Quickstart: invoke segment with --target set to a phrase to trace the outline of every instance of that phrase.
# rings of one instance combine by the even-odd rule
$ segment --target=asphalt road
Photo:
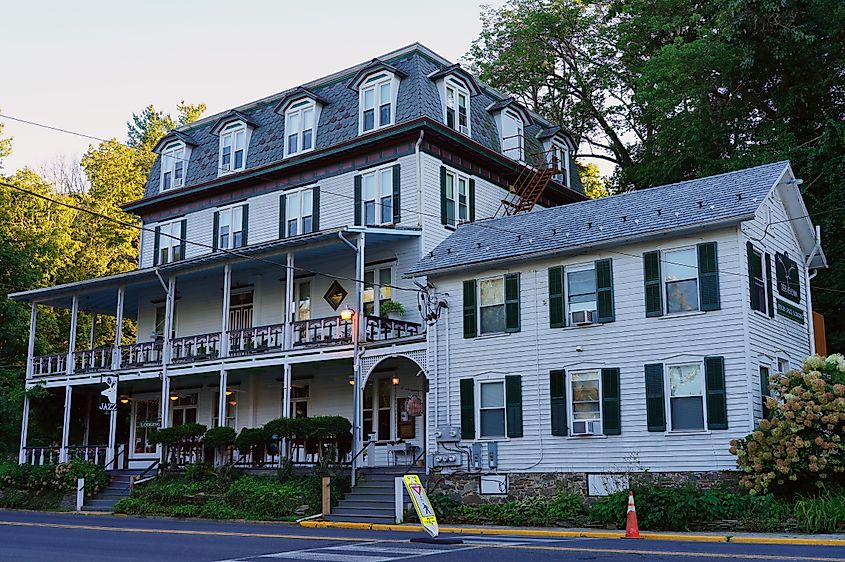
[[[845,547],[731,544],[655,541],[628,541],[621,539],[553,539],[489,536],[462,536],[464,545],[440,546],[408,542],[410,537],[423,534],[332,529],[306,529],[291,525],[156,519],[6,511],[0,511],[0,561],[29,562],[165,561],[248,562],[291,560],[342,562],[389,562],[400,560],[433,562],[576,561],[674,561],[697,562],[720,560],[817,561],[845,561]]]

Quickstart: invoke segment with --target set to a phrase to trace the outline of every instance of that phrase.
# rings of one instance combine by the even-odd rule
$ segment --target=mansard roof
[[[377,58],[374,59],[359,69],[349,81],[348,86],[350,89],[357,90],[363,82],[365,78],[375,73],[383,70],[391,73],[400,78],[404,78],[408,76],[402,69],[391,65]]]
[[[489,105],[487,109],[490,113],[495,113],[505,109],[509,108],[517,112],[521,117],[525,125],[531,125],[534,121],[532,114],[513,98],[507,98],[495,102]]]
[[[407,274],[416,275],[443,273],[459,269],[478,269],[520,260],[527,260],[606,247],[673,234],[677,235],[722,227],[752,219],[763,201],[774,188],[781,186],[781,195],[787,208],[796,219],[792,223],[805,254],[810,255],[813,248],[812,226],[795,183],[788,183],[793,177],[789,162],[783,161],[751,168],[682,182],[495,219],[464,224],[415,265]],[[810,267],[827,267],[824,255],[819,252]]]
[[[190,146],[197,146],[197,141],[187,134],[178,130],[172,130],[156,143],[152,150],[153,152],[158,153],[168,144],[177,140],[182,142]]]
[[[448,76],[453,75],[459,78],[466,84],[470,91],[470,95],[476,95],[480,94],[482,90],[478,82],[474,76],[462,68],[459,64],[455,63],[432,73],[427,77],[434,81]]]
[[[310,99],[322,105],[327,105],[331,102],[307,88],[300,86],[287,92],[277,104],[274,108],[274,112],[282,114],[291,103],[306,98]]]
[[[172,132],[188,135],[195,143],[186,173],[185,187],[167,192],[176,197],[183,190],[218,179],[219,152],[219,129],[234,118],[244,120],[254,128],[250,137],[245,173],[284,161],[284,116],[276,110],[293,96],[312,95],[319,98],[324,105],[319,117],[312,155],[359,137],[359,92],[349,87],[356,80],[382,68],[401,76],[395,111],[395,126],[422,118],[439,123],[444,123],[443,106],[435,80],[430,77],[444,71],[469,74],[417,42],[401,49],[336,73],[215,115],[211,115],[191,124],[180,127]],[[471,97],[470,117],[473,142],[495,152],[501,152],[499,135],[493,116],[486,108],[509,98],[500,92],[476,80],[480,89],[478,94]],[[526,154],[538,154],[543,150],[535,134],[553,125],[536,115],[531,114],[531,124],[525,126]],[[157,159],[152,168],[145,189],[145,200],[160,193],[160,163]],[[142,208],[143,200],[129,204],[134,208]],[[573,180],[574,189],[578,190],[581,185]]]

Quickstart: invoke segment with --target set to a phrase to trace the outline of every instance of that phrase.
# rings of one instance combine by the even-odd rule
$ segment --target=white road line
[[[389,562],[397,558],[393,557],[357,555],[334,552],[304,551],[291,551],[279,553],[263,555],[259,558],[287,559],[298,560],[322,561],[333,562]]]
[[[405,548],[398,546],[386,546],[365,544],[346,545],[327,547],[324,550],[343,551],[353,551],[357,552],[364,551],[368,552],[389,553],[402,554],[418,556],[422,556],[436,554],[441,554],[445,550],[437,549],[415,548],[411,547]]]

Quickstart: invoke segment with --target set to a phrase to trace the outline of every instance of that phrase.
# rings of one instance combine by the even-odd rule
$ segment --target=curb
[[[845,539],[821,539],[794,537],[778,537],[661,533],[641,533],[639,538],[647,540],[678,541],[712,543],[726,543],[815,546],[834,546],[845,547]],[[624,533],[613,531],[575,531],[483,528],[440,527],[440,532],[445,533],[527,537],[574,538],[624,539]],[[416,525],[318,521],[303,521],[298,524],[305,528],[332,528],[379,531],[401,531],[410,532],[419,531],[420,527]]]

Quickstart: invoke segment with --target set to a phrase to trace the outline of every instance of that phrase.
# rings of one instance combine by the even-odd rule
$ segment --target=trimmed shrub
[[[98,492],[108,484],[108,476],[103,469],[88,461],[74,460],[64,464],[37,466],[13,463],[0,463],[0,507],[23,509],[51,510],[57,508],[65,494],[75,491],[78,478],[86,478],[86,495],[90,497]]]
[[[222,449],[234,445],[236,437],[236,433],[233,428],[226,426],[222,426],[220,427],[215,427],[207,430],[203,438],[203,442],[206,447],[213,449]]]
[[[488,524],[508,526],[553,526],[558,520],[571,518],[580,514],[582,510],[582,502],[578,496],[563,493],[552,498],[536,497],[528,497],[518,500],[499,503],[456,507],[452,513],[452,518],[464,522],[474,524]]]
[[[243,428],[235,440],[235,446],[241,454],[245,454],[249,452],[255,447],[261,446],[265,444],[267,440],[267,436],[263,427],[257,428]]]

